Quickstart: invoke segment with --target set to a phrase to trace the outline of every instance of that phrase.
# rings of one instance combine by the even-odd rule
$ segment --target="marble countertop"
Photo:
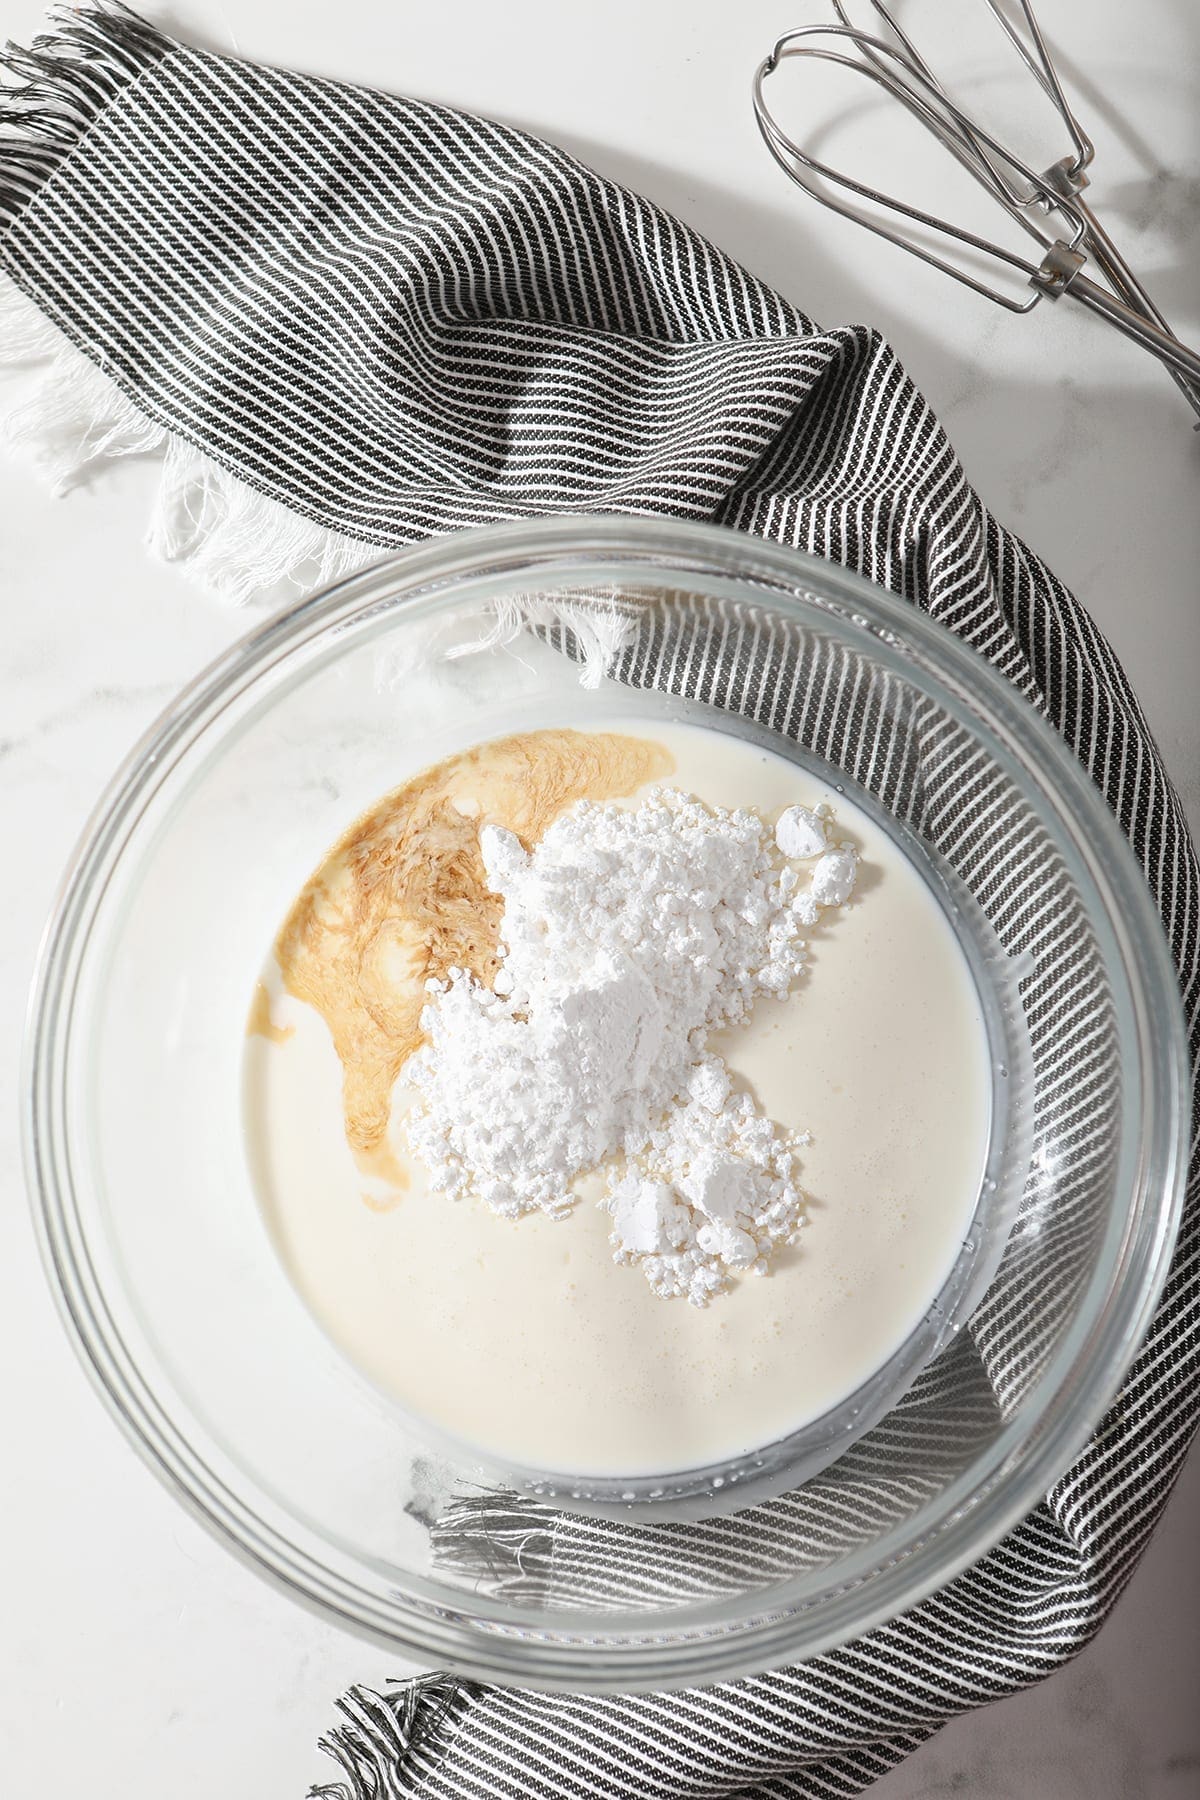
[[[748,108],[749,72],[795,15],[781,0],[692,0],[687,8],[612,0],[604,7],[532,0],[399,10],[375,0],[179,0],[169,9],[146,9],[206,45],[415,93],[490,113],[544,133],[677,212],[826,323],[867,321],[882,327],[944,421],[978,489],[1086,602],[1124,660],[1197,828],[1200,824],[1200,504],[1200,446],[1185,408],[1156,364],[1065,304],[1011,317],[817,209],[791,188],[761,149]],[[8,1376],[0,1389],[0,1587],[0,1741],[6,1791],[75,1800],[298,1799],[325,1767],[314,1745],[343,1686],[407,1673],[403,1664],[297,1609],[236,1563],[148,1476],[96,1402],[61,1331],[38,1267],[22,1196],[14,1109],[0,1114],[0,1336]],[[110,769],[177,688],[254,621],[193,589],[140,545],[156,474],[150,462],[129,462],[54,500],[27,470],[0,465],[0,590],[4,597],[0,693],[0,804],[8,861],[0,972],[8,1028],[0,1036],[0,1079],[17,1090],[17,1024],[39,930],[65,859]],[[1200,1793],[1200,1463],[1193,1457],[1143,1564],[1095,1644],[1040,1687],[955,1723],[873,1789],[873,1800],[965,1793],[983,1800],[1181,1800]],[[1094,193],[1181,334],[1200,337],[1200,11],[1191,0],[1091,0],[1085,11],[1065,0],[1042,0],[1043,25],[1062,49],[1099,147]],[[869,108],[860,142],[895,171],[904,161]],[[5,29],[26,43],[39,18],[34,0],[9,0]],[[991,76],[985,61],[965,71],[982,95]]]

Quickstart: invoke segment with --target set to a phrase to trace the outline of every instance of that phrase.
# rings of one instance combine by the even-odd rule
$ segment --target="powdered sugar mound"
[[[820,855],[827,848],[825,822],[823,815],[799,804],[786,808],[776,822],[775,841],[782,854],[792,860],[806,860]]]
[[[805,963],[798,873],[781,858],[770,828],[749,811],[712,808],[672,789],[657,789],[635,809],[582,802],[555,822],[530,853],[513,833],[485,825],[479,838],[489,887],[504,900],[500,969],[492,991],[460,969],[432,987],[423,1022],[428,1041],[405,1066],[418,1098],[406,1124],[413,1149],[427,1162],[436,1188],[451,1198],[478,1198],[505,1216],[570,1210],[577,1177],[605,1165],[617,1260],[640,1262],[655,1291],[703,1302],[726,1285],[731,1270],[763,1269],[776,1245],[793,1237],[803,1217],[803,1197],[796,1183],[795,1142],[732,1089],[725,1064],[705,1050],[709,1034],[744,1018],[759,996],[786,994]],[[843,887],[841,867],[828,871],[830,891]]]
[[[612,1239],[618,1262],[638,1261],[656,1294],[704,1303],[727,1287],[731,1272],[764,1273],[776,1248],[793,1240],[803,1224],[804,1197],[798,1183],[797,1152],[807,1138],[783,1132],[756,1109],[749,1095],[733,1093],[728,1071],[720,1058],[709,1054],[694,1068],[686,1096],[669,1107],[632,1165],[623,1174],[611,1173],[606,1203],[615,1221]],[[658,1230],[646,1229],[652,1217]]]
[[[811,898],[820,906],[841,906],[851,897],[857,877],[857,857],[852,848],[845,847],[830,851],[820,857],[813,870],[810,887]]]

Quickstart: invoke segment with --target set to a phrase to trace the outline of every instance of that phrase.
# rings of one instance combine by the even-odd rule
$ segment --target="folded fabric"
[[[977,498],[933,414],[879,334],[860,326],[823,330],[680,223],[543,142],[464,114],[185,49],[117,5],[61,14],[53,34],[5,59],[22,85],[0,93],[0,314],[10,358],[46,362],[46,384],[9,433],[65,477],[89,458],[161,448],[165,471],[154,533],[159,546],[240,595],[285,576],[328,575],[435,532],[529,515],[607,511],[711,519],[828,556],[889,587],[968,640],[1047,714],[1111,802],[1158,902],[1179,970],[1195,1050],[1200,1050],[1198,876],[1181,811],[1121,669],[1084,610]],[[1200,1162],[1193,1162],[1188,1208],[1170,1281],[1144,1347],[1104,1424],[1042,1505],[986,1559],[904,1617],[804,1665],[700,1692],[600,1698],[504,1691],[439,1676],[342,1699],[345,1722],[327,1741],[345,1776],[327,1795],[463,1800],[494,1796],[824,1796],[856,1794],[953,1714],[1031,1682],[1071,1656],[1101,1623],[1137,1562],[1189,1442],[1200,1403]],[[568,1560],[575,1521],[517,1519]],[[469,1520],[446,1553],[469,1554]]]

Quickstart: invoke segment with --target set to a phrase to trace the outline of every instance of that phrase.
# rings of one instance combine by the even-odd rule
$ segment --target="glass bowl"
[[[1108,1406],[1147,1326],[1167,1268],[1181,1201],[1186,1123],[1186,1052],[1174,970],[1148,888],[1104,802],[1058,736],[979,655],[895,596],[818,559],[709,526],[595,519],[529,523],[465,534],[402,554],[305,601],[248,636],[179,697],[119,772],[79,848],[46,936],[31,1014],[27,1132],[29,1179],[46,1263],[71,1336],[108,1403],[144,1459],[223,1540],[291,1593],[356,1631],[417,1658],[511,1685],[600,1691],[703,1683],[814,1655],[904,1610],[983,1554],[1049,1489]],[[779,748],[874,811],[936,883],[980,985],[995,1060],[992,1146],[976,1219],[944,1291],[887,1367],[815,1425],[725,1465],[632,1484],[494,1466],[409,1419],[341,1357],[297,1298],[274,1252],[251,1186],[240,1126],[240,1067],[247,1006],[266,948],[297,890],[350,820],[407,775],[458,748],[521,726],[610,722],[618,715],[708,724]]]

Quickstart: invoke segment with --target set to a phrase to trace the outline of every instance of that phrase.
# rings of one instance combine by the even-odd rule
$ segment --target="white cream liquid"
[[[848,1396],[904,1342],[938,1293],[956,1260],[978,1199],[987,1150],[991,1084],[987,1041],[974,983],[950,925],[924,879],[887,834],[847,800],[780,757],[721,732],[622,719],[616,729],[663,743],[676,759],[672,783],[712,804],[755,807],[770,819],[792,803],[835,806],[834,837],[854,841],[864,859],[855,901],[809,933],[810,970],[786,1002],[760,1003],[750,1023],[716,1042],[734,1073],[778,1123],[813,1133],[801,1162],[809,1219],[796,1244],[778,1255],[767,1277],[746,1277],[705,1309],[655,1297],[638,1270],[613,1263],[606,1215],[587,1197],[564,1222],[533,1214],[516,1222],[433,1195],[402,1140],[403,1082],[396,1089],[390,1140],[411,1172],[411,1186],[389,1211],[368,1203],[343,1131],[340,1067],[322,1017],[268,979],[273,1023],[292,1035],[250,1036],[246,1056],[246,1123],[252,1170],[271,1231],[294,1285],[330,1336],[370,1379],[414,1414],[501,1462],[582,1475],[655,1473],[706,1465],[780,1438]]]

